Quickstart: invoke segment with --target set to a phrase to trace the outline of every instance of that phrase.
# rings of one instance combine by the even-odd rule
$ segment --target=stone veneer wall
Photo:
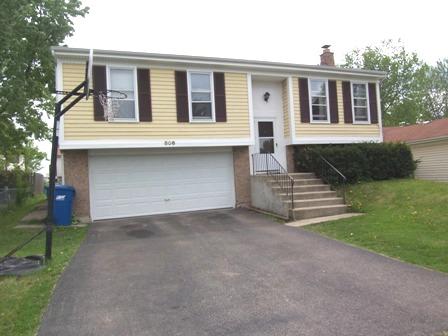
[[[65,184],[73,186],[76,192],[73,207],[74,214],[78,217],[83,218],[90,217],[89,183],[88,154],[88,150],[67,150],[63,151],[64,161],[64,180]]]
[[[251,206],[250,176],[249,148],[246,146],[241,147],[233,147],[233,154],[234,172],[235,182],[236,204],[237,207]]]

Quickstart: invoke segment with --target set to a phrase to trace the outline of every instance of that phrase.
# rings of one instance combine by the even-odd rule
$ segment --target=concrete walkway
[[[197,213],[158,216],[96,222],[90,227],[87,239],[60,280],[42,323],[39,335],[45,336],[60,335],[108,335],[162,336],[181,335],[189,336],[222,335],[292,336],[303,335],[333,336],[431,335],[448,329],[448,276],[387,258],[328,239],[300,228],[288,227],[274,222],[266,216],[243,210],[224,210]]]
[[[346,213],[342,214],[334,215],[330,216],[318,217],[306,219],[298,220],[290,222],[287,222],[285,225],[293,227],[300,227],[314,224],[326,222],[331,221],[335,221],[341,219],[354,217],[361,216],[364,214],[362,213]]]

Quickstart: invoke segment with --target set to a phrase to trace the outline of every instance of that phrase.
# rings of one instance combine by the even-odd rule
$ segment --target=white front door
[[[285,155],[282,143],[279,146],[279,137],[278,135],[279,131],[277,123],[274,119],[261,119],[256,121],[255,127],[257,136],[256,143],[256,156],[254,159],[258,167],[254,167],[260,172],[264,172],[267,170],[278,170],[278,163],[284,167],[283,158]]]

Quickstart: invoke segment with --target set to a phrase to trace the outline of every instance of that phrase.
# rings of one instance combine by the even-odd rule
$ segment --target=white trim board
[[[380,132],[381,142],[385,141],[384,140],[383,128],[382,117],[381,96],[380,87],[380,81],[377,81],[376,85],[376,91],[377,107],[378,119],[378,123],[380,128]]]
[[[346,144],[350,143],[371,142],[382,142],[381,137],[356,137],[335,136],[331,137],[296,137],[294,145],[303,144]]]
[[[132,155],[140,156],[161,155],[186,154],[209,153],[232,153],[232,147],[224,147],[205,147],[163,148],[140,148],[124,149],[126,148],[118,149],[92,149],[88,150],[88,157],[97,156],[109,156],[113,155],[120,156],[124,155],[129,156],[134,156]]]
[[[252,156],[255,144],[255,139],[254,120],[253,99],[252,79],[252,75],[251,73],[247,73],[247,88],[248,100],[249,118],[250,140],[251,144],[249,147],[249,164],[250,174],[252,174],[253,170],[253,162],[251,158]]]
[[[293,89],[294,81],[291,75],[288,78],[287,88],[288,90],[288,105],[290,128],[290,143],[294,143],[296,140],[296,132],[295,121],[294,100],[294,96]]]
[[[56,66],[55,73],[56,71],[55,86],[57,91],[63,91],[63,68],[62,64],[63,64],[61,60],[57,60]],[[59,123],[58,132],[59,144],[64,138],[64,115],[60,118]],[[56,101],[58,101],[62,99],[64,95],[60,94],[56,94]]]
[[[60,142],[60,150],[79,149],[91,149],[134,148],[166,148],[189,147],[203,147],[226,146],[248,146],[255,145],[251,138],[231,138],[227,139],[223,138],[219,139],[174,139],[160,140],[145,139],[137,140],[118,140],[114,139],[104,140],[65,140]]]
[[[255,144],[255,134],[253,121],[254,121],[253,99],[252,82],[252,76],[249,72],[247,75],[247,79],[248,99],[249,119],[250,137],[250,138]]]

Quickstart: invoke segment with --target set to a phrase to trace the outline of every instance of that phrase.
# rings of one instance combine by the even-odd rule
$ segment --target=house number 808
[[[173,146],[175,145],[175,141],[173,140],[166,140],[165,142],[164,140],[164,145],[167,146]]]

